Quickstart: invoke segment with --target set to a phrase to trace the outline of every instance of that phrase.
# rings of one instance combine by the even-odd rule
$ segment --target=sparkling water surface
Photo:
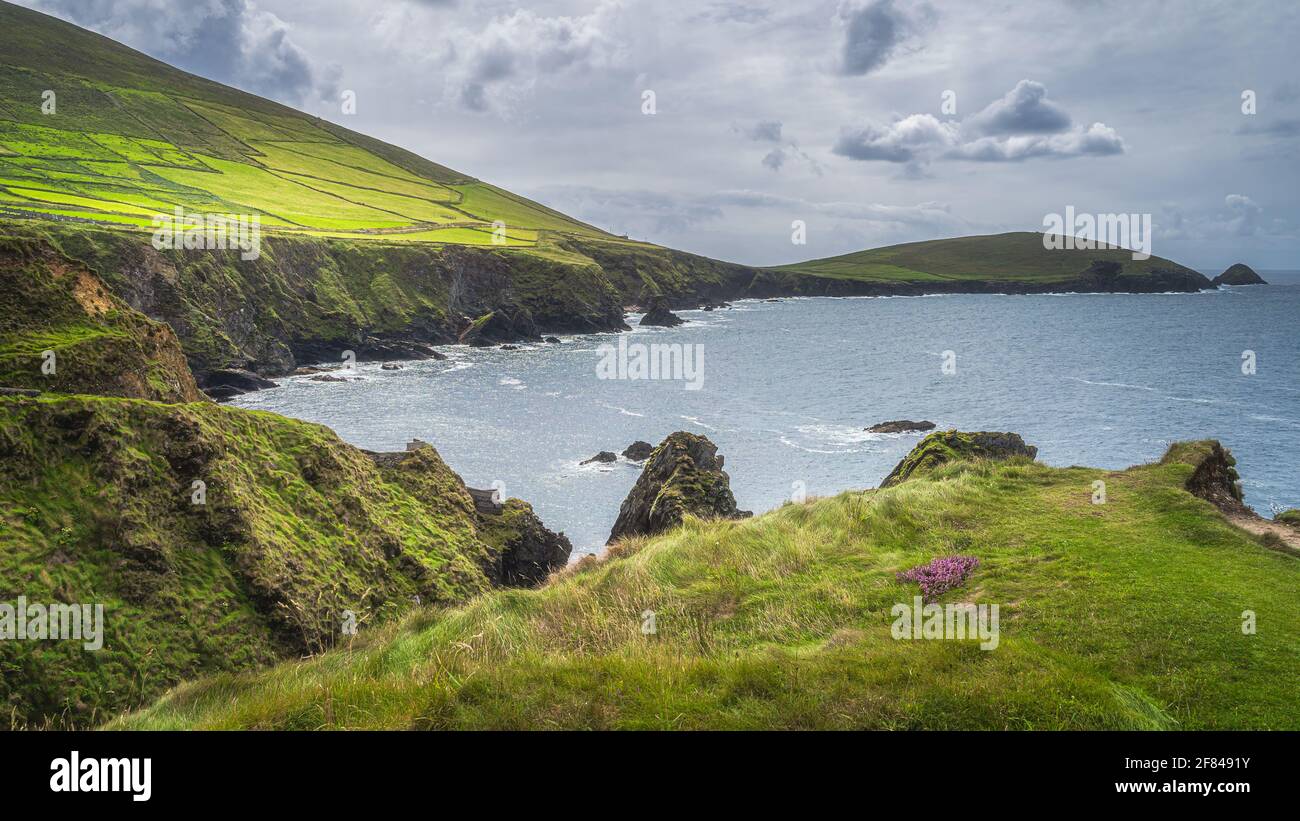
[[[1262,513],[1300,504],[1300,288],[1300,283],[1231,288],[1197,294],[1123,295],[989,295],[741,301],[728,310],[679,312],[688,324],[675,328],[635,328],[627,342],[703,346],[703,376],[697,391],[685,382],[599,379],[600,346],[617,344],[618,334],[564,337],[562,344],[528,344],[515,351],[444,346],[446,361],[403,362],[401,371],[382,371],[378,363],[361,363],[345,383],[315,382],[304,376],[279,379],[281,387],[239,397],[234,403],[328,425],[353,444],[371,450],[399,450],[414,437],[430,442],[471,487],[503,486],[505,494],[530,501],[549,528],[566,531],[579,555],[600,550],[640,467],[634,463],[578,465],[601,450],[620,452],[635,439],[657,444],[675,429],[702,433],[719,445],[739,506],[759,512],[777,506],[798,490],[817,496],[876,485],[920,438],[919,434],[872,435],[863,428],[892,419],[932,420],[942,428],[1015,431],[1039,448],[1039,459],[1054,466],[1078,464],[1114,469],[1158,458],[1171,440],[1217,437],[1236,454],[1248,504]],[[943,374],[944,351],[955,353],[956,374]],[[1256,373],[1243,374],[1244,351],[1255,353]]]

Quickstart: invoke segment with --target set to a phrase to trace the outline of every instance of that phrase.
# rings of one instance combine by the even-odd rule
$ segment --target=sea
[[[1173,441],[1216,437],[1236,455],[1247,503],[1263,515],[1300,505],[1300,273],[1266,272],[1276,283],[1189,294],[944,295],[919,297],[805,298],[737,301],[727,308],[678,312],[685,324],[674,328],[640,327],[630,314],[631,333],[564,336],[559,344],[524,344],[515,349],[444,346],[447,360],[402,362],[400,370],[382,370],[379,363],[361,363],[335,383],[289,376],[276,388],[237,397],[234,404],[328,425],[348,442],[373,451],[399,450],[416,438],[432,444],[469,485],[528,500],[547,526],[570,536],[575,558],[602,550],[621,503],[639,475],[639,462],[581,463],[603,450],[619,453],[637,439],[656,444],[675,430],[704,434],[719,447],[739,506],[759,513],[793,499],[876,486],[923,434],[876,434],[865,429],[888,419],[929,420],[942,429],[1013,431],[1038,448],[1042,463],[1115,469],[1158,459]]]

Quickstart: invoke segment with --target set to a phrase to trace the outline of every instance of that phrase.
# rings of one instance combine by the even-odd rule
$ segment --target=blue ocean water
[[[578,465],[602,449],[618,452],[638,438],[656,444],[675,429],[703,433],[720,446],[739,506],[759,512],[778,505],[799,491],[818,496],[875,485],[921,436],[868,434],[863,428],[887,419],[929,419],[943,428],[1015,431],[1040,448],[1039,459],[1053,465],[1079,464],[1114,469],[1158,458],[1172,440],[1217,437],[1236,454],[1248,504],[1268,516],[1271,506],[1300,508],[1300,283],[1232,288],[1198,294],[1005,296],[995,295],[743,301],[726,310],[682,312],[686,326],[637,330],[625,336],[629,344],[701,345],[704,369],[696,391],[684,380],[601,379],[601,345],[616,345],[620,335],[583,335],[513,351],[446,347],[447,361],[410,362],[395,372],[364,363],[342,384],[297,377],[281,380],[281,387],[240,397],[236,404],[327,424],[354,445],[373,450],[399,450],[414,437],[432,443],[472,487],[501,486],[506,494],[531,501],[549,528],[566,531],[579,553],[599,551],[640,467],[621,459],[612,465]],[[1243,373],[1243,353],[1254,352],[1255,373]]]

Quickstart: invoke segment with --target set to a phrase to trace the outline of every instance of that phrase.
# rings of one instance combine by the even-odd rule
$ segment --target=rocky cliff
[[[681,524],[686,514],[702,518],[742,518],[752,514],[738,509],[729,485],[729,476],[723,469],[724,459],[707,437],[679,431],[669,435],[650,455],[635,485],[623,503],[609,539],[610,544],[624,537],[659,533]]]
[[[90,653],[75,641],[0,641],[0,702],[14,722],[86,724],[147,701],[184,677],[242,669],[330,647],[418,605],[458,603],[499,584],[534,585],[567,559],[567,540],[547,531],[523,503],[509,502],[505,516],[482,516],[460,478],[427,445],[407,453],[371,455],[347,445],[325,427],[209,403],[170,405],[125,399],[0,397],[0,602],[103,604],[106,629],[102,649]]]

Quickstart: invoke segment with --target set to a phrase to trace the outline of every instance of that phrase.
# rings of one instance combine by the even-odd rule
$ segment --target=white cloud
[[[834,153],[853,160],[890,162],[916,166],[938,158],[987,162],[1016,162],[1033,158],[1061,158],[1122,154],[1125,149],[1124,142],[1114,129],[1097,122],[1086,128],[1068,130],[1071,120],[1064,110],[1047,99],[1045,86],[1023,79],[1012,91],[965,121],[942,121],[930,114],[914,114],[896,119],[887,126],[868,125],[843,131],[832,149]]]

